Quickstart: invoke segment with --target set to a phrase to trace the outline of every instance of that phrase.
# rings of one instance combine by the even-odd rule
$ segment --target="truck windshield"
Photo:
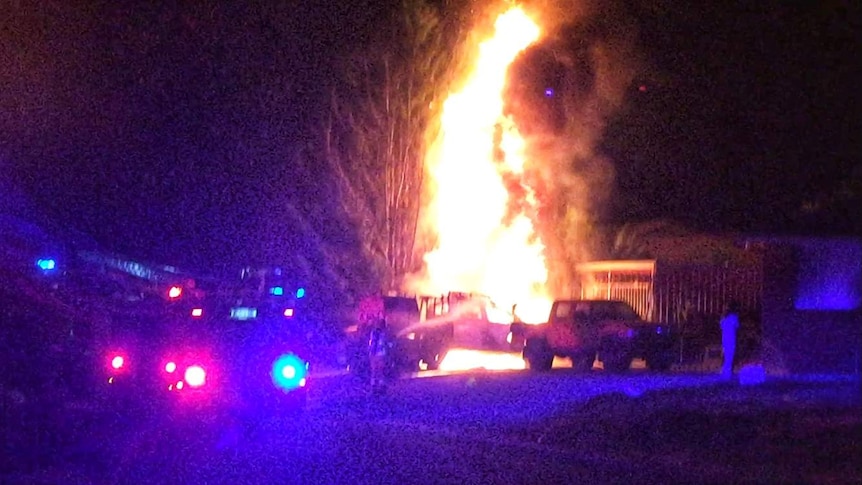
[[[580,320],[640,320],[639,316],[627,303],[620,301],[606,301],[597,300],[593,301],[579,301],[557,302],[553,317],[553,320],[562,322]]]
[[[613,301],[608,301],[606,302],[597,302],[598,304],[593,307],[592,312],[592,317],[597,319],[612,320],[639,320],[640,318],[636,312],[625,302]]]
[[[397,297],[385,297],[383,301],[386,321],[389,327],[396,332],[420,321],[420,317],[418,304],[415,298]]]
[[[414,298],[396,297],[386,297],[383,299],[384,305],[384,311],[387,313],[402,312],[408,314],[413,314],[418,315],[419,311],[417,302]]]

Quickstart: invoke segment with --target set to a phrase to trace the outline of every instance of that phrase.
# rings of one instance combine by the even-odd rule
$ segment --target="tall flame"
[[[540,27],[519,7],[515,7],[497,17],[494,35],[480,44],[478,58],[461,91],[450,94],[443,107],[440,137],[426,156],[427,167],[436,191],[429,207],[429,226],[437,235],[437,247],[425,255],[426,273],[425,291],[437,293],[453,290],[485,294],[505,308],[517,304],[517,315],[526,322],[546,320],[550,300],[546,286],[548,277],[543,244],[536,231],[530,214],[536,211],[536,200],[529,187],[520,180],[527,162],[524,156],[525,143],[514,124],[504,116],[503,92],[508,68],[517,55],[540,38]]]

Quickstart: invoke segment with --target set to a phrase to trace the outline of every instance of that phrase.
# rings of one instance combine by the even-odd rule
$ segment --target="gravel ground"
[[[129,484],[160,483],[422,483],[860,483],[862,416],[858,380],[823,377],[771,381],[755,387],[720,382],[712,376],[643,374],[620,376],[578,373],[562,370],[538,376],[524,372],[474,373],[396,382],[386,396],[372,397],[346,377],[330,378],[313,389],[310,409],[302,415],[270,415],[251,424],[238,422],[227,415],[207,415],[188,420],[159,413],[129,416],[71,402],[46,413],[31,408],[7,428],[2,483]]]

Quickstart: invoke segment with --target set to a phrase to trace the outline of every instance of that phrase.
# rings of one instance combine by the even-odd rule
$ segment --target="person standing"
[[[370,381],[372,393],[379,393],[383,391],[385,386],[385,374],[391,347],[392,346],[388,335],[386,321],[380,318],[374,325],[371,330],[368,343],[370,371]]]
[[[723,362],[721,370],[721,376],[726,379],[730,379],[733,374],[733,366],[737,343],[737,333],[740,325],[739,318],[739,310],[738,305],[735,301],[731,301],[727,305],[724,313],[720,321],[720,325],[722,337],[722,348]]]

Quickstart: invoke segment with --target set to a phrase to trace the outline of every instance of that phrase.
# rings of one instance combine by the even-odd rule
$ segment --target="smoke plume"
[[[510,67],[504,96],[506,114],[526,140],[528,161],[521,184],[532,189],[539,201],[539,213],[535,216],[537,229],[546,246],[553,292],[558,293],[569,284],[569,269],[576,263],[589,258],[596,241],[594,223],[601,217],[613,188],[614,166],[597,150],[606,126],[622,106],[626,91],[634,78],[639,64],[635,49],[636,27],[621,7],[611,2],[589,5],[585,2],[534,2],[528,9],[535,14],[544,30],[543,39],[524,51]]]

